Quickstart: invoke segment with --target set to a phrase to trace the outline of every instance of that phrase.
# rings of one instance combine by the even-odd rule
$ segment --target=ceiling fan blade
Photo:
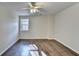
[[[30,7],[35,7],[36,6],[36,2],[32,2],[28,3]]]
[[[30,7],[33,7],[31,3],[28,3]]]
[[[36,6],[36,2],[31,2],[31,4],[34,8]]]
[[[28,10],[26,9],[30,10],[32,8],[22,8],[24,10]]]

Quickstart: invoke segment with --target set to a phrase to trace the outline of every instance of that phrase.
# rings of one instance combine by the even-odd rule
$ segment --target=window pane
[[[21,22],[28,22],[30,20],[28,19],[21,19]]]
[[[26,26],[22,26],[22,30],[27,30],[28,27]]]
[[[21,22],[21,24],[28,24],[28,22]]]
[[[21,19],[20,22],[20,31],[28,31],[29,27],[28,28],[29,24],[29,19]]]

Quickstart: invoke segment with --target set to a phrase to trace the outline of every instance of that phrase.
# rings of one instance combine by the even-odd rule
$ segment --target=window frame
[[[29,19],[28,21],[28,30],[21,30],[21,19],[28,19],[30,18],[26,16],[19,16],[19,32],[25,32],[29,31]]]

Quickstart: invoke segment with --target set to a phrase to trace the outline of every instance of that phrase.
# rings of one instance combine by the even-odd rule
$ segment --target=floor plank
[[[57,42],[54,40],[19,40],[16,44],[12,46],[9,50],[5,52],[2,56],[31,56],[29,53],[29,49],[32,49],[32,47],[28,47],[32,44],[34,44],[40,48],[40,50],[45,51],[43,52],[47,54],[45,55],[52,56],[75,56],[75,54],[74,54],[62,45]]]

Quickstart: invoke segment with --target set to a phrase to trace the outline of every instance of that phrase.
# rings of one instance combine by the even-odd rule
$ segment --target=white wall
[[[54,33],[55,35],[55,23],[54,16],[53,15],[49,15],[48,18],[48,25],[47,30],[48,28],[48,34],[47,35],[48,39],[54,39],[55,38]]]
[[[17,24],[18,20],[19,19],[17,19],[15,14],[13,13],[15,12],[13,12],[6,7],[4,6],[0,6],[0,55],[8,48],[17,40],[18,32],[18,22]]]
[[[79,4],[77,4],[63,11],[55,16],[55,35],[56,39],[64,44],[77,52],[79,52],[79,45],[78,47],[79,43]]]
[[[53,32],[49,34],[49,32],[54,29],[53,26],[52,26],[54,23],[52,23],[53,22],[53,17],[51,16],[42,15],[42,16],[31,16],[29,18],[30,19],[30,27],[28,32],[21,32],[21,34],[20,34],[20,39],[47,39],[47,38],[53,38],[53,35],[54,33]],[[50,23],[49,22],[50,22]],[[52,25],[51,25],[52,24]]]

